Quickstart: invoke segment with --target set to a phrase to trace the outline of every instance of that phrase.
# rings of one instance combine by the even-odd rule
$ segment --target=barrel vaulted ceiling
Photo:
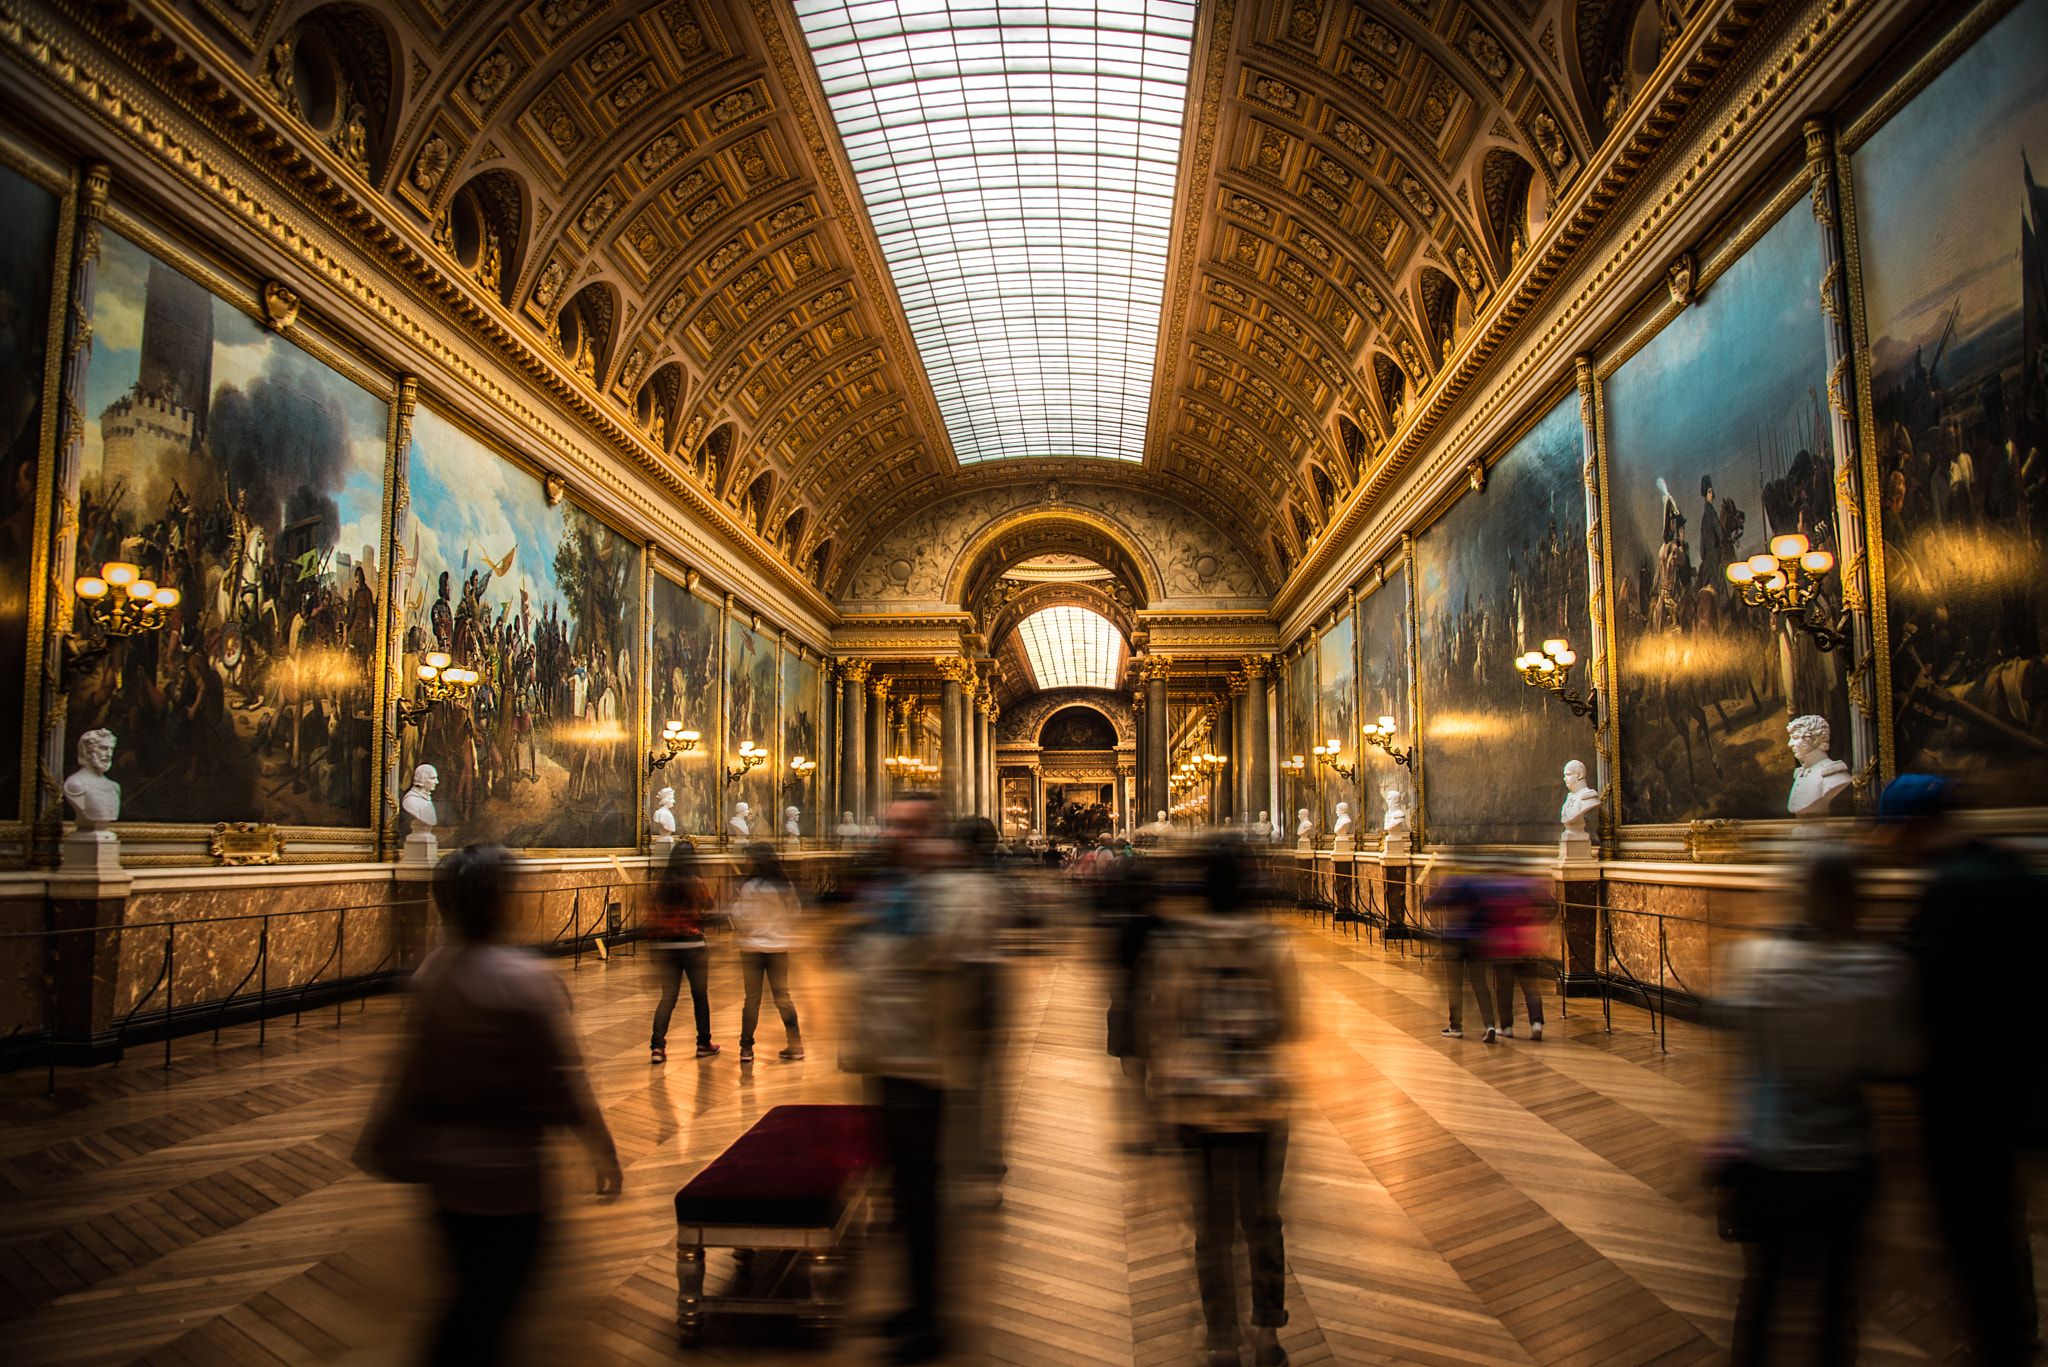
[[[405,0],[319,5],[186,0],[179,7],[216,32],[317,157],[337,160],[433,237],[445,269],[489,311],[512,321],[682,476],[695,479],[800,572],[828,589],[864,547],[916,508],[986,483],[1103,481],[1186,504],[1225,530],[1277,587],[1452,352],[1598,140],[1601,98],[1631,78],[1629,46],[1651,15],[1652,58],[1683,16],[1674,0],[1205,0],[1197,11],[1152,378],[1134,398],[1144,413],[1142,461],[1074,457],[958,460],[914,337],[791,0],[473,0],[434,10]]]

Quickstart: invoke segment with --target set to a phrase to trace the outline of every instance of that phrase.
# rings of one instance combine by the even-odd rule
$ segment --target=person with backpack
[[[765,978],[786,1032],[786,1045],[777,1056],[787,1063],[804,1059],[798,1015],[788,988],[788,962],[799,915],[798,899],[773,846],[758,841],[745,847],[746,875],[732,901],[730,912],[741,966],[744,989],[739,1062],[743,1067],[754,1062],[754,1042]]]
[[[1545,985],[1544,932],[1548,919],[1545,900],[1527,880],[1499,879],[1486,889],[1484,920],[1487,939],[1486,954],[1492,960],[1500,1037],[1514,1038],[1514,994],[1519,983],[1528,1018],[1528,1038],[1542,1041],[1545,1021],[1541,994]]]
[[[647,936],[654,952],[662,992],[654,1016],[650,1040],[651,1062],[657,1065],[667,1062],[666,1034],[684,977],[688,978],[692,997],[699,1059],[719,1054],[721,1047],[712,1041],[708,992],[708,951],[703,924],[713,905],[709,888],[698,870],[696,852],[688,842],[680,840],[674,846],[655,889]]]
[[[1439,1033],[1448,1038],[1463,1039],[1463,1003],[1466,984],[1469,980],[1484,1025],[1483,1043],[1495,1044],[1499,1035],[1494,1018],[1494,989],[1488,980],[1487,939],[1487,893],[1482,879],[1454,876],[1429,899],[1441,916],[1440,938],[1444,954],[1448,1008],[1448,1025]]]
[[[1288,1137],[1289,1086],[1281,1048],[1296,1032],[1298,1017],[1296,975],[1283,933],[1254,914],[1240,851],[1231,842],[1217,841],[1203,850],[1181,877],[1167,881],[1162,908],[1172,918],[1159,933],[1153,995],[1149,1077],[1155,1098],[1186,1154],[1193,1195],[1197,1269],[1210,1367],[1239,1364],[1241,1348],[1232,1253],[1240,1229],[1248,1248],[1256,1367],[1283,1367],[1288,1360],[1277,1333],[1286,1322],[1284,1244],[1279,1198]]]

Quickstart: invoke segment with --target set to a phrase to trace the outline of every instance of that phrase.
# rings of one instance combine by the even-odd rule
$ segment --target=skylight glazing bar
[[[1086,0],[1056,8],[995,0],[793,0],[960,462],[1010,457],[1081,456],[1142,460],[1196,9],[1192,0]]]

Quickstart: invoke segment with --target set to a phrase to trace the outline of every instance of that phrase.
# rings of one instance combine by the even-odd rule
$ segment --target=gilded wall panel
[[[0,671],[0,717],[9,726],[24,715],[29,671],[31,618],[30,579],[33,572],[39,459],[44,426],[43,391],[49,347],[51,285],[57,254],[58,198],[47,189],[13,170],[0,167],[0,219],[10,226],[0,247],[0,503]],[[22,756],[33,751],[17,732],[17,740],[0,742],[0,822],[20,816]]]
[[[717,804],[717,731],[721,714],[719,656],[721,608],[682,584],[658,574],[653,577],[650,603],[653,631],[648,749],[656,749],[655,739],[671,721],[701,734],[697,749],[675,755],[649,782],[651,800],[663,786],[674,788],[676,829],[682,834],[715,832]]]

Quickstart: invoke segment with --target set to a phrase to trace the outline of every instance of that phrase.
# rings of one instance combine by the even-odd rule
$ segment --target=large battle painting
[[[1967,776],[1987,803],[2048,800],[2048,471],[2041,449],[2048,434],[2048,61],[2048,0],[2026,0],[1982,37],[1859,149],[1852,158],[1889,619],[1897,768]]]
[[[483,676],[466,703],[437,706],[406,738],[400,784],[422,763],[435,766],[440,784],[435,796],[444,841],[495,842],[514,848],[619,848],[635,844],[640,548],[567,500],[549,506],[541,483],[435,412],[423,408],[415,417],[409,460],[410,514],[400,530],[403,682],[411,680],[423,654],[438,650]]]
[[[768,760],[725,789],[728,809],[735,801],[747,801],[751,810],[753,834],[767,839],[780,829],[779,804],[775,801],[788,757],[777,750],[776,717],[779,684],[778,647],[773,635],[753,629],[748,621],[736,615],[729,623],[726,640],[727,762],[732,765],[743,741],[770,752]]]
[[[1525,684],[1513,665],[1516,655],[1559,636],[1584,653],[1589,640],[1581,427],[1575,395],[1566,397],[1492,467],[1483,493],[1466,493],[1416,540],[1418,679],[1425,714],[1428,788],[1425,835],[1431,844],[1538,843],[1556,838],[1563,764],[1592,754],[1593,728],[1550,695]]]
[[[701,734],[697,749],[677,755],[650,780],[650,797],[665,785],[675,789],[677,830],[684,833],[714,833],[718,781],[714,775],[719,707],[718,640],[722,616],[720,607],[659,573],[653,579],[651,602],[653,634],[649,748],[670,720]]]
[[[1352,619],[1347,613],[1315,639],[1318,664],[1317,743],[1338,742],[1343,763],[1354,762],[1359,744],[1355,682],[1355,637]],[[1321,769],[1322,823],[1333,826],[1338,802],[1348,803],[1355,829],[1361,802],[1351,783],[1330,768]]]
[[[1818,306],[1819,232],[1806,201],[1800,199],[1706,289],[1700,301],[1672,320],[1606,381],[1605,403],[1618,679],[1623,821],[1660,824],[1701,817],[1782,818],[1793,764],[1786,745],[1789,718],[1818,713],[1831,722],[1836,758],[1849,758],[1844,655],[1817,651],[1808,637],[1765,608],[1745,606],[1724,575],[1728,563],[1767,550],[1773,536],[1802,533],[1813,548],[1838,553],[1826,385],[1825,323]],[[1831,618],[1840,607],[1839,576],[1822,591]]]
[[[1311,748],[1314,744],[1316,690],[1315,685],[1316,659],[1313,651],[1304,651],[1288,659],[1283,668],[1282,734],[1275,748],[1283,761],[1297,753],[1313,763]],[[1295,828],[1297,811],[1305,806],[1314,817],[1316,803],[1312,776],[1308,774],[1296,779],[1283,770],[1279,790],[1285,812],[1284,829],[1291,835]]]
[[[797,805],[800,810],[800,831],[807,837],[830,827],[820,824],[817,809],[823,794],[823,777],[829,771],[828,756],[823,753],[824,736],[820,714],[820,670],[817,662],[791,650],[783,657],[781,673],[782,751],[772,764],[784,778],[794,779],[789,763],[800,755],[819,766],[808,778],[794,782],[784,791],[784,805]],[[782,828],[778,817],[777,830]]]
[[[371,812],[372,670],[376,655],[388,405],[117,234],[106,232],[98,268],[78,505],[78,572],[125,560],[183,596],[164,629],[115,641],[105,659],[78,679],[69,698],[69,736],[103,726],[118,737],[114,775],[123,785],[123,818],[135,821],[365,825]]]
[[[38,459],[43,416],[42,407],[58,202],[47,190],[10,170],[0,168],[0,217],[10,228],[0,248],[0,488],[5,490],[5,507],[0,509],[0,727],[14,728],[0,743],[0,821],[19,817],[22,755],[29,749],[19,730],[24,711],[29,639],[29,582],[32,569]]]
[[[1360,601],[1358,608],[1360,721],[1376,723],[1381,716],[1393,716],[1397,729],[1395,746],[1402,750],[1413,744],[1414,734],[1409,681],[1409,640],[1407,606],[1407,576],[1404,568],[1388,573],[1385,582]],[[1381,830],[1385,815],[1384,786],[1397,777],[1413,788],[1410,772],[1379,750],[1360,744],[1360,824],[1368,833]]]

